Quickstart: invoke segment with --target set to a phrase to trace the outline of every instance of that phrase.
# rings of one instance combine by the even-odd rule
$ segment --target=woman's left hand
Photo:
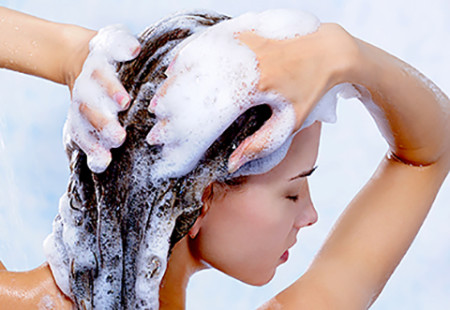
[[[280,94],[292,104],[295,111],[296,122],[293,131],[299,130],[307,117],[321,98],[335,85],[346,82],[342,75],[351,65],[353,57],[357,51],[357,44],[353,37],[340,26],[336,24],[322,24],[315,33],[291,39],[281,40],[269,39],[259,36],[252,32],[246,32],[239,35],[239,40],[248,46],[257,56],[260,77],[257,89],[262,92],[275,92]],[[274,110],[273,115],[260,130],[245,140],[231,155],[229,161],[229,170],[234,171],[265,149],[273,129],[281,125],[284,119],[278,118]]]
[[[246,109],[259,104],[268,104],[272,109],[272,115],[259,130],[240,144],[230,157],[228,163],[228,172],[234,172],[247,162],[266,155],[277,149],[287,137],[297,131],[322,97],[334,86],[347,81],[342,73],[353,65],[354,56],[358,49],[356,40],[337,24],[322,24],[316,31],[308,35],[282,40],[267,39],[252,32],[230,34],[238,38],[241,45],[245,45],[255,54],[259,78],[255,81],[247,82],[248,77],[254,74],[245,70],[254,70],[253,66],[232,66],[228,71],[221,67],[225,73],[220,72],[220,78],[207,87],[220,89],[227,82],[226,78],[233,79],[233,83],[228,83],[224,89],[233,88],[231,92],[220,92],[221,98],[226,97],[232,111],[238,109],[242,114]],[[172,123],[172,114],[165,112],[164,107],[158,108],[171,97],[168,93],[179,89],[178,85],[185,83],[187,79],[184,75],[189,74],[191,65],[182,50],[166,71],[168,78],[151,101],[150,108],[160,121],[153,127],[147,139],[150,144],[167,144],[166,131],[175,127]],[[224,117],[218,109],[213,115],[207,111],[196,111],[197,108],[191,108],[190,118],[195,117],[199,114],[208,115],[207,123],[214,123],[218,129],[231,120],[229,113]],[[218,102],[215,97],[220,95],[211,91],[206,97],[203,92],[199,92],[200,102]],[[211,57],[215,62],[222,57],[231,62],[236,59],[226,53],[220,50],[213,50],[201,55],[207,57],[209,53],[220,53],[218,59]],[[282,95],[275,100],[258,99],[254,94]],[[190,133],[190,126],[199,126],[200,120],[183,124],[185,134]],[[208,82],[204,76],[198,76],[196,83]],[[181,58],[190,65],[183,63],[178,67]],[[185,98],[192,98],[193,94],[187,94]],[[210,78],[216,78],[211,74]]]

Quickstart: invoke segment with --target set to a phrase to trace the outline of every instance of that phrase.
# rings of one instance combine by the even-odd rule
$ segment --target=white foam
[[[60,240],[61,236],[58,236],[62,228],[61,222],[61,218],[57,218],[53,221],[53,226],[52,233],[44,240],[43,247],[44,253],[51,269],[54,278],[58,286],[64,294],[68,296],[72,296],[69,283],[69,278],[70,268],[66,261],[67,256],[67,252],[58,247]],[[65,194],[60,198],[59,205],[59,213],[66,213],[66,209],[69,208],[68,203],[67,195]]]
[[[273,39],[285,39],[308,34],[316,31],[320,24],[319,20],[313,15],[301,11],[287,10],[271,10],[260,13],[248,13],[237,18],[220,23],[189,39],[183,43],[175,60],[170,66],[166,73],[169,83],[158,90],[150,105],[150,110],[156,115],[158,122],[150,132],[146,140],[151,144],[163,144],[162,158],[154,167],[154,176],[164,177],[179,177],[192,170],[208,148],[238,116],[251,107],[261,104],[268,104],[281,122],[271,130],[271,136],[266,148],[259,156],[267,156],[282,146],[292,134],[295,123],[295,113],[291,103],[277,93],[262,93],[257,90],[259,76],[258,63],[254,53],[236,38],[237,33],[251,30],[262,36]],[[308,118],[305,127],[316,121],[335,121],[335,113],[336,95],[344,86],[339,86],[327,93]],[[284,156],[287,149],[285,144],[284,153],[279,151],[274,162],[279,162]],[[260,171],[255,168],[254,173]]]

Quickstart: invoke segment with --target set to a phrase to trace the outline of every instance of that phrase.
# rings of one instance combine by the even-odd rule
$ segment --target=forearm
[[[0,42],[4,43],[0,51],[0,67],[9,69],[37,76],[63,84],[70,85],[72,84],[77,74],[81,71],[81,67],[84,59],[88,53],[88,42],[95,35],[95,31],[71,25],[55,23],[47,21],[28,15],[5,8],[0,7]]]
[[[447,96],[432,82],[412,67],[391,55],[365,42],[357,40],[360,52],[360,56],[357,60],[349,73],[349,81],[363,86],[368,90],[376,107],[366,104],[394,155],[404,162],[415,165],[426,165],[433,164],[444,156],[449,157],[450,131],[450,102]],[[364,97],[364,89],[360,89]]]
[[[358,300],[363,307],[374,301],[407,251],[424,221],[442,184],[447,176],[450,165],[450,130],[449,123],[450,103],[448,98],[433,84],[414,69],[391,55],[367,43],[357,40],[359,56],[355,58],[346,78],[341,81],[357,84],[366,105],[389,145],[391,152],[396,156],[389,156],[383,160],[376,172],[343,213],[309,271],[319,279],[326,279],[321,285],[331,292],[336,300],[342,300],[343,303],[355,305]]]

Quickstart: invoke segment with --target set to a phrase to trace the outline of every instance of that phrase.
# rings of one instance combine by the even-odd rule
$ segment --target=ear
[[[202,196],[202,201],[203,205],[201,209],[201,212],[192,226],[189,231],[188,234],[191,239],[194,239],[197,235],[201,227],[203,220],[205,217],[209,209],[213,199],[213,183],[210,183],[205,189]]]

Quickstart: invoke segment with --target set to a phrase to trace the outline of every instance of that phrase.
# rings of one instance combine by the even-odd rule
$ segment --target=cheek
[[[269,196],[262,193],[246,194],[229,196],[212,206],[204,220],[198,236],[198,245],[202,258],[210,265],[246,283],[258,285],[268,282],[272,277],[281,255],[292,240],[287,240],[292,227],[292,216],[281,211],[283,207],[279,207],[280,201],[274,201]]]

